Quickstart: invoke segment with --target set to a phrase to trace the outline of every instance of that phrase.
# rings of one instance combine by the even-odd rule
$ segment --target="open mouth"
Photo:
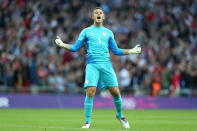
[[[100,15],[99,17],[98,15],[97,19],[101,19]]]

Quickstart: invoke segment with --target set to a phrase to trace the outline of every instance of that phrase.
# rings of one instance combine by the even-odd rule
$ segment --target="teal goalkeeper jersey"
[[[110,58],[109,49],[110,48],[114,55],[123,55],[123,49],[119,49],[114,39],[114,36],[112,31],[102,26],[101,27],[97,27],[93,25],[91,26],[86,28],[82,30],[79,36],[77,41],[72,45],[70,45],[70,51],[72,51],[74,52],[78,50],[82,47],[84,43],[86,43],[87,53],[87,63],[105,63],[110,62]]]

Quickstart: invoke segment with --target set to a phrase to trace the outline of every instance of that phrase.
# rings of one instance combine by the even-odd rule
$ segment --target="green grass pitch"
[[[97,109],[93,110],[92,120],[92,124],[90,129],[81,129],[81,127],[84,123],[84,114],[83,109],[0,109],[0,131],[76,131],[80,130],[99,131],[120,131],[124,130],[119,122],[115,117],[115,110],[105,110]],[[197,110],[124,110],[124,114],[129,122],[131,127],[130,131],[197,131]]]

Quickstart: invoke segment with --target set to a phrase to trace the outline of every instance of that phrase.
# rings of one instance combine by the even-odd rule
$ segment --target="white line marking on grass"
[[[178,121],[171,120],[165,121],[167,120],[138,120],[134,119],[136,120],[131,120],[132,123],[137,124],[148,124],[146,125],[153,124],[171,124],[169,125],[173,124],[178,125],[182,124],[187,125],[197,125],[197,122],[195,121],[190,121],[176,120]],[[3,120],[9,122],[5,124],[7,124],[11,122],[74,122],[79,121],[77,122],[81,122],[84,120],[15,120],[9,119],[5,119]],[[105,123],[109,121],[110,120],[103,120],[101,121]]]
[[[38,129],[42,128],[44,128],[48,129],[46,128],[51,129],[62,129],[77,130],[84,130],[86,129],[78,128],[70,128],[58,126],[41,126],[27,125],[11,125],[5,124],[7,125],[0,124],[0,127],[4,127],[15,128],[40,128]],[[90,129],[92,128],[88,129],[89,130],[106,130],[104,131],[108,130],[109,131],[109,130],[118,131],[128,131],[126,129],[124,130],[108,129],[101,128],[99,129],[100,128],[93,129],[95,128]],[[133,131],[137,131],[135,130],[130,130]]]
[[[135,123],[139,123],[152,124],[152,123],[159,124],[184,124],[195,125],[193,124],[197,125],[197,122],[193,121],[189,121],[177,120],[178,121],[170,120],[165,121],[167,120],[135,120],[137,119],[131,121]],[[17,120],[9,119],[5,119],[2,121],[17,122],[55,122],[53,121],[58,122],[74,122],[78,121],[80,122],[84,120],[79,119],[81,120]],[[104,120],[106,119],[102,120],[102,122],[107,122],[110,120]]]

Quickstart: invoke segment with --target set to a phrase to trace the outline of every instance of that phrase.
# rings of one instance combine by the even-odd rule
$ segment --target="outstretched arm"
[[[66,50],[74,52],[79,50],[82,46],[84,42],[84,41],[77,40],[73,45],[69,44],[63,43],[60,37],[58,35],[55,41],[57,46],[62,47],[60,48],[65,48]]]
[[[65,48],[66,50],[74,52],[79,50],[82,46],[85,40],[85,30],[83,30],[80,34],[78,39],[75,43],[71,45],[72,44],[63,43],[63,42],[59,36],[58,35],[55,41],[57,46],[62,47],[60,48]]]
[[[112,51],[115,55],[126,55],[133,54],[137,54],[141,53],[141,46],[140,45],[136,45],[134,48],[130,49],[122,49],[118,48],[118,47],[114,39],[113,33],[109,41],[109,46]]]
[[[122,49],[118,48],[118,47],[114,39],[111,37],[109,41],[109,47],[115,56],[116,55],[124,55],[124,51],[125,53],[124,49]]]

